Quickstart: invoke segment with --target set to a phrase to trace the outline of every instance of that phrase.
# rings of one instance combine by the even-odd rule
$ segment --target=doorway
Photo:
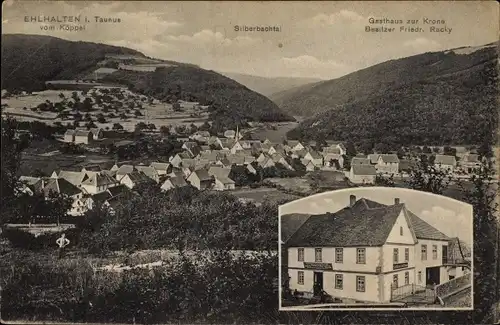
[[[319,295],[323,290],[323,272],[314,272],[314,282],[313,289],[314,295]]]
[[[426,268],[426,286],[431,286],[440,284],[440,267],[428,267],[430,268]]]

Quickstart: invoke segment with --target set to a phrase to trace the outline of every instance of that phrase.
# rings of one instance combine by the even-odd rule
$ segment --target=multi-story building
[[[291,237],[286,243],[290,290],[317,294],[322,291],[347,303],[363,302],[370,303],[389,303],[395,294],[410,294],[417,288],[427,289],[450,280],[448,269],[447,248],[450,238],[414,214],[396,197],[394,205],[386,205],[366,199],[357,200],[352,194],[350,200],[345,208],[337,212],[311,216]]]

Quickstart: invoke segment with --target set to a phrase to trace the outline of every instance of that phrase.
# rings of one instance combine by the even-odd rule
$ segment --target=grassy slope
[[[127,84],[140,92],[162,99],[175,94],[182,99],[192,101],[211,102],[217,105],[225,113],[222,115],[230,115],[240,119],[268,121],[276,121],[293,120],[290,116],[283,113],[274,103],[264,96],[252,91],[235,81],[215,72],[188,66],[160,68],[155,73],[146,73],[127,71],[118,71],[108,76],[106,80]]]

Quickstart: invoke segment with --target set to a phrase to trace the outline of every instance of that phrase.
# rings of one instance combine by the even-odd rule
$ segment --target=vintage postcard
[[[499,136],[498,85],[499,5],[494,1],[91,1],[4,1],[2,5],[1,82],[1,122],[0,315],[2,323],[281,324],[488,324],[500,320],[498,182]]]

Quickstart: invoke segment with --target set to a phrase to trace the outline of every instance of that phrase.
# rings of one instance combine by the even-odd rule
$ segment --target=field
[[[271,141],[275,143],[282,143],[285,138],[286,140],[286,133],[291,130],[298,126],[298,122],[283,122],[279,123],[269,123],[266,125],[260,125],[252,129],[249,133],[255,138],[261,140],[269,139]]]
[[[196,102],[180,102],[181,111],[174,111],[172,105],[167,103],[161,103],[157,101],[152,103],[143,102],[141,112],[143,116],[134,116],[133,109],[129,110],[126,120],[119,117],[121,112],[126,110],[125,105],[126,100],[123,100],[124,107],[119,112],[112,110],[106,113],[94,105],[94,110],[89,113],[98,127],[111,129],[114,123],[120,123],[126,131],[134,131],[136,123],[142,122],[149,124],[154,124],[158,130],[161,126],[167,126],[174,127],[178,125],[183,125],[188,126],[192,124],[199,126],[208,120],[208,113],[206,107],[198,106]],[[10,98],[2,99],[2,104],[8,105],[3,109],[2,114],[8,114],[13,116],[20,121],[35,121],[39,120],[52,125],[56,122],[60,122],[64,124],[72,123],[73,119],[71,116],[63,119],[58,117],[58,112],[42,111],[32,111],[31,108],[47,101],[54,103],[62,101],[58,94],[63,94],[67,98],[71,98],[73,91],[67,90],[46,90],[28,95],[16,96]],[[106,123],[99,123],[96,116],[102,112],[107,121]],[[139,96],[139,95],[122,88],[121,92],[126,96]],[[75,91],[81,99],[85,98],[81,91]],[[70,109],[64,110],[69,113],[75,113]],[[108,117],[111,112],[116,117]],[[86,113],[81,112],[82,115]]]
[[[271,202],[281,202],[285,200],[288,201],[292,201],[300,198],[300,196],[285,193],[275,188],[271,188],[261,187],[262,188],[250,189],[240,189],[230,192],[233,195],[239,198],[246,199],[250,200],[256,203],[262,203],[266,201]]]
[[[87,155],[76,155],[62,154],[57,151],[51,151],[53,152],[38,154],[23,154],[18,174],[27,176],[32,175],[34,171],[39,170],[44,174],[50,176],[52,172],[60,169],[73,170],[79,170],[84,166],[90,164],[94,164],[108,162],[112,162],[111,158],[105,156],[93,154]]]
[[[277,187],[284,190],[291,191],[295,193],[300,193],[306,195],[312,194],[313,189],[312,189],[310,181],[307,178],[295,177],[293,178],[274,178],[266,179],[265,183],[266,182],[272,184]]]

